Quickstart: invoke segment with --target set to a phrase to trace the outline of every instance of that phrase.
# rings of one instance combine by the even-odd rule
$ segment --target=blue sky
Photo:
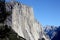
[[[60,0],[16,0],[22,3],[23,4],[25,4],[29,6],[33,7],[35,19],[37,19],[40,23],[41,24],[44,26],[47,25],[52,25],[59,26],[60,24]]]

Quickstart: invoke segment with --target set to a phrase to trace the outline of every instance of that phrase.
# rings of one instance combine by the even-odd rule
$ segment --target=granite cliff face
[[[20,36],[26,39],[27,40],[43,40],[42,38],[46,39],[45,40],[49,40],[49,38],[45,36],[44,32],[42,28],[42,26],[43,25],[39,24],[40,23],[36,21],[33,14],[33,8],[30,7],[20,3],[16,2],[9,2],[11,3],[6,3],[6,11],[9,15],[10,14],[6,19],[4,22],[6,25],[11,26],[14,31]]]

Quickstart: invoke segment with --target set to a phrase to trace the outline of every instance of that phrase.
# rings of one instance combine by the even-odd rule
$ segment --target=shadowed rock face
[[[20,36],[26,39],[27,40],[36,40],[40,39],[45,38],[45,40],[50,40],[47,38],[46,37],[43,33],[44,33],[42,27],[40,23],[39,25],[39,21],[38,23],[34,18],[33,12],[33,8],[30,7],[20,3],[16,2],[8,2],[10,3],[5,3],[6,7],[5,5],[6,9],[6,13],[10,16],[7,16],[5,21],[4,22],[5,25],[11,26],[12,29]],[[13,33],[13,35],[14,35],[14,34]]]
[[[60,31],[51,39],[54,40],[60,40]]]
[[[46,26],[44,30],[45,31],[48,36],[49,34],[50,39],[51,39],[55,36],[57,31],[56,31],[58,27],[52,26]]]
[[[60,26],[47,26],[44,28],[44,32],[45,31],[48,36],[49,34],[50,39],[53,40],[60,40]]]
[[[60,26],[59,26],[56,31],[57,34],[51,39],[53,40],[60,40]]]

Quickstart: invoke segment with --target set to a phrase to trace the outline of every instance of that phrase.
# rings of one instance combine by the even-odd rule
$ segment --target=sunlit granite
[[[8,13],[11,12],[10,17],[9,15],[5,21],[5,24],[9,25],[7,26],[12,26],[12,28],[17,34],[18,32],[18,35],[26,39],[27,40],[36,40],[44,38],[45,40],[49,40],[49,38],[47,38],[44,34],[44,32],[41,24],[34,18],[33,9],[33,8],[20,3],[16,2],[15,3],[11,2],[13,3],[6,3],[6,9]]]

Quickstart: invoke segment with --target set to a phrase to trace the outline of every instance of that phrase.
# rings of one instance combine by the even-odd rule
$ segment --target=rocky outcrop
[[[27,40],[39,40],[43,38],[46,40],[49,40],[49,38],[47,38],[44,34],[44,30],[43,32],[42,25],[40,23],[35,20],[33,13],[33,8],[20,3],[16,2],[12,2],[10,3],[6,3],[6,11],[9,15],[10,14],[6,19],[5,22],[4,20],[5,25],[11,26],[14,31],[20,36],[26,39]]]

